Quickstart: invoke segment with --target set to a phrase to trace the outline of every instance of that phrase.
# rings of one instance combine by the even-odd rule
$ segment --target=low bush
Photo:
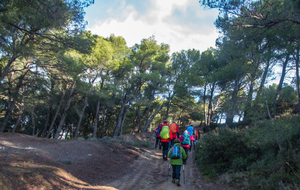
[[[228,183],[232,185],[249,189],[297,189],[300,184],[300,177],[299,173],[300,169],[300,129],[299,125],[300,121],[300,117],[287,115],[278,119],[273,122],[269,121],[260,122],[248,129],[239,130],[235,129],[230,129],[227,127],[205,134],[197,146],[195,158],[197,164],[200,168],[202,174],[208,177],[219,177]],[[241,173],[246,175],[241,179],[237,180],[234,176]]]

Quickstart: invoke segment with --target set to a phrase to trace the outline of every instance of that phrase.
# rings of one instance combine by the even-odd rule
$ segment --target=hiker
[[[186,129],[183,134],[184,135],[181,135],[179,139],[181,142],[181,146],[182,146],[186,153],[186,159],[183,159],[183,164],[186,164],[186,162],[188,158],[188,151],[192,142],[190,142],[195,140],[193,136],[189,134],[189,133]]]
[[[170,124],[169,127],[170,130],[172,134],[172,140],[170,141],[171,143],[170,142],[169,147],[172,147],[174,144],[174,140],[178,138],[179,138],[179,130],[178,125],[174,122]]]
[[[196,125],[194,128],[194,139],[195,137],[194,145],[194,149],[195,151],[195,146],[198,141],[200,138],[200,133]]]
[[[167,123],[167,121],[164,121],[163,126],[160,133],[161,141],[161,145],[163,149],[162,151],[163,153],[163,160],[168,160],[167,157],[169,145],[169,143],[172,138],[172,134]]]
[[[183,163],[182,159],[186,159],[186,153],[183,147],[180,146],[180,141],[179,139],[175,139],[174,142],[174,146],[170,149],[168,153],[168,157],[170,158],[170,162],[172,166],[172,182],[175,183],[176,181],[177,186],[180,186],[180,175],[181,167]]]
[[[161,149],[161,137],[159,136],[160,134],[160,132],[162,128],[162,124],[159,124],[157,128],[155,129],[156,137],[155,149],[157,149],[158,143],[159,145],[159,149]]]
[[[187,130],[191,136],[193,135],[193,131],[194,131],[193,125],[191,125],[187,127]],[[191,142],[190,146],[189,151],[191,151],[192,147],[193,142],[192,144]]]

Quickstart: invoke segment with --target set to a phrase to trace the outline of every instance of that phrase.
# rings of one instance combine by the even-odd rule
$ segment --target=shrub
[[[248,129],[241,130],[225,128],[216,130],[205,135],[197,145],[195,159],[203,174],[209,177],[215,177],[220,175],[220,181],[226,182],[239,187],[243,186],[247,189],[299,189],[300,183],[300,167],[299,163],[300,159],[300,129],[299,125],[300,121],[300,116],[293,116],[287,115],[274,121],[274,123],[267,121],[260,122]],[[240,174],[244,175],[242,180],[238,179],[238,181],[236,176],[241,176]]]
[[[245,134],[236,129],[230,129],[226,127],[225,128],[219,129],[214,132],[211,132],[204,136],[201,141],[197,144],[196,157],[195,155],[196,162],[199,166],[203,173],[211,177],[215,177],[217,174],[221,174],[225,172],[241,171],[245,170],[248,165],[253,160],[257,159],[252,157],[257,154],[254,148],[247,146],[248,139]]]

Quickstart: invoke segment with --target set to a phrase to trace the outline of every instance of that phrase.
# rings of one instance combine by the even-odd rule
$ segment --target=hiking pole
[[[185,174],[184,169],[184,165],[182,165],[183,167],[183,171],[184,183],[185,185]]]
[[[167,178],[167,182],[168,180],[168,179],[170,168],[171,164],[169,163],[168,173]]]

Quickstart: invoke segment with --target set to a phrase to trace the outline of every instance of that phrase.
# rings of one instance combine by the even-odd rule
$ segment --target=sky
[[[205,10],[201,5],[198,0],[95,0],[95,3],[85,9],[86,14],[85,19],[88,23],[86,30],[103,37],[109,37],[112,33],[116,36],[121,36],[126,40],[128,48],[131,47],[135,44],[140,44],[143,39],[154,36],[158,44],[164,43],[170,45],[170,53],[177,52],[182,50],[195,49],[202,52],[211,47],[215,47],[215,42],[219,34],[214,24],[214,22],[218,15],[218,11],[210,9]]]

